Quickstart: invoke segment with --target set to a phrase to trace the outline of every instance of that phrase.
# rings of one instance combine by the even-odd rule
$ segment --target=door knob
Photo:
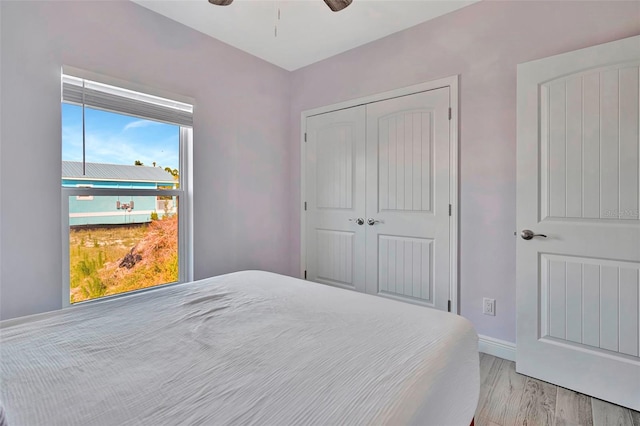
[[[525,240],[530,240],[534,237],[542,237],[547,238],[547,236],[543,234],[535,234],[533,231],[526,229],[521,231],[521,238],[523,238]]]
[[[373,219],[371,218],[370,217],[367,221],[368,225],[372,226],[377,223],[383,223],[382,221]]]
[[[348,220],[351,222],[356,222],[357,225],[363,225],[364,223],[364,219],[362,218],[349,218]]]

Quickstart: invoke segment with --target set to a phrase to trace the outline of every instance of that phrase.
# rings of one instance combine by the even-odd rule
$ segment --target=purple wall
[[[456,74],[461,74],[460,192],[461,196],[461,313],[473,321],[479,333],[515,342],[515,232],[516,63],[640,34],[640,2],[519,2],[484,1],[291,73],[210,38],[130,2],[23,2],[1,1],[0,142],[0,319],[60,308],[61,302],[60,132],[59,71],[63,64],[195,98],[194,191],[194,250],[196,279],[250,267],[298,275],[300,256],[300,113],[304,110]],[[481,297],[497,298],[497,317],[481,316]]]
[[[290,245],[289,142],[288,138],[290,73],[128,1],[94,2],[21,2],[1,1],[1,135],[0,200],[1,204],[0,315],[2,319],[61,308],[62,256],[60,176],[61,165],[60,67],[67,65],[195,99],[194,126],[194,243],[195,279],[242,269],[263,269],[284,273],[290,270]]]
[[[640,2],[484,1],[293,72],[292,78],[290,182],[293,233],[291,271],[295,274],[299,269],[300,238],[299,227],[300,199],[300,113],[305,110],[453,75],[460,74],[460,291],[461,313],[472,321],[480,334],[515,342],[515,259],[516,153],[516,64],[605,42],[640,34]],[[496,299],[496,317],[481,315],[482,296]]]

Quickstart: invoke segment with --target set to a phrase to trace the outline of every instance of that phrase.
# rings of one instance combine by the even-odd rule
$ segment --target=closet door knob
[[[376,219],[369,218],[367,221],[368,225],[372,226],[377,223],[383,223],[383,221],[379,220],[374,220]]]
[[[543,234],[536,234],[532,231],[527,229],[521,231],[521,238],[523,238],[525,240],[530,240],[534,238],[535,237],[542,237],[547,238],[547,236]]]
[[[351,222],[356,222],[357,225],[363,225],[364,223],[364,219],[362,218],[349,218],[348,220]]]

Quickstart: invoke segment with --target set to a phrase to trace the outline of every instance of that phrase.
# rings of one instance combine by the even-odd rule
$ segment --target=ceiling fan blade
[[[351,4],[353,0],[324,0],[324,1],[331,10],[335,12],[342,10]]]
[[[234,1],[232,0],[209,0],[209,3],[220,6],[225,6],[229,5]]]

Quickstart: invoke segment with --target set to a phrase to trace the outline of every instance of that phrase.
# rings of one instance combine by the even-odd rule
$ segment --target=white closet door
[[[640,411],[640,222],[639,218],[640,178],[639,106],[640,94],[640,36],[519,65],[518,70],[518,183],[517,220],[519,231],[529,230],[546,236],[517,238],[517,371],[543,380]]]
[[[450,227],[449,204],[450,166],[449,87],[367,104],[367,182],[366,213],[367,243],[366,272],[367,292],[419,303],[446,310],[450,294]]]
[[[356,220],[365,218],[365,106],[360,106],[309,117],[306,124],[307,139],[306,148],[306,198],[307,202],[306,221],[306,253],[307,279],[318,282],[365,292],[365,226]]]

